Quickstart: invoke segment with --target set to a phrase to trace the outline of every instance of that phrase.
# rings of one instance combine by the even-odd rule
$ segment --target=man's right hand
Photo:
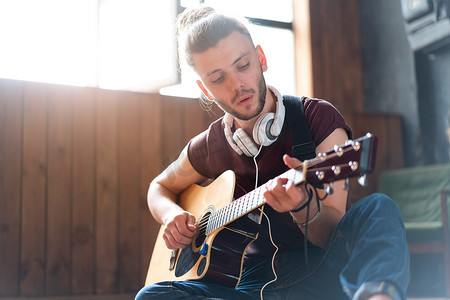
[[[184,212],[174,215],[165,225],[163,236],[166,246],[170,249],[174,250],[184,248],[190,244],[196,232],[195,221],[195,217],[185,210]]]

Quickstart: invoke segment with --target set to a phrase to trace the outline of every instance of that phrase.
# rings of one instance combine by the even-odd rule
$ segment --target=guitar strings
[[[274,282],[278,279],[274,264],[276,255],[279,249],[274,241],[272,236],[271,223],[269,218],[260,206],[258,208],[267,220],[269,237],[272,244],[275,248],[275,250],[272,256],[271,265],[273,274],[275,278],[267,282],[263,285],[260,291],[260,296],[261,300],[263,300],[263,292],[266,286]],[[318,167],[314,168],[314,163],[319,163],[324,160],[320,158],[315,158],[308,161],[311,167],[306,171],[314,172],[321,171],[329,169],[329,167]],[[253,158],[255,166],[255,191],[258,187],[259,170],[256,158],[261,151],[263,146],[261,145],[257,153]],[[203,234],[205,233],[210,218],[203,217],[199,224],[199,232]],[[327,158],[328,159],[338,156],[338,152],[333,154],[329,154]],[[307,244],[307,229],[306,227],[305,240],[305,247]],[[341,164],[335,166],[343,167],[348,166],[348,164]],[[351,148],[343,150],[343,153],[348,152]],[[308,261],[307,255],[305,250],[306,261]],[[309,204],[307,214],[309,215]],[[242,200],[245,200],[245,196],[243,198]],[[236,200],[240,200],[241,198]],[[211,213],[209,217],[211,217]],[[220,210],[216,211],[219,212]]]
[[[199,232],[204,234],[206,231],[207,226],[210,219],[211,218],[204,218],[197,224],[197,228],[199,228]],[[310,174],[316,172],[329,170],[329,167],[325,166],[320,167],[310,168],[307,170]],[[258,169],[256,160],[256,156],[255,155],[254,159],[256,170],[255,186],[255,190],[257,189],[258,181]],[[221,214],[222,212],[220,208],[219,210],[211,214],[210,217],[213,216],[217,216]],[[345,167],[349,167],[348,164],[341,164],[340,165],[336,165],[334,166],[342,168]],[[241,198],[248,198],[250,195],[248,194]],[[329,155],[330,158],[332,158],[338,154],[334,154],[336,155]],[[313,163],[318,160],[320,159],[313,159]],[[237,201],[246,199],[240,199],[235,200]],[[347,149],[343,151],[347,151],[352,149]],[[258,151],[257,156],[259,153]]]
[[[207,230],[210,232],[218,228],[235,219],[235,217],[245,214],[255,209],[259,205],[263,205],[263,202],[254,202],[256,196],[257,201],[261,196],[261,186],[259,188],[232,202],[227,206],[210,213],[210,215],[199,220],[196,227],[201,231],[205,231]],[[251,203],[244,204],[245,201],[250,201]],[[208,225],[212,226],[208,230]],[[211,225],[210,223],[215,223]]]
[[[198,223],[199,227],[196,228],[199,228],[199,233],[205,233],[209,221],[212,215],[217,216],[217,214],[220,214],[221,210],[222,209],[220,209],[211,214],[209,218],[204,218]],[[258,187],[258,185],[259,169],[257,163],[256,158],[260,153],[262,149],[263,145],[260,145],[258,151],[254,157],[253,156],[253,161],[255,165],[256,172],[255,173],[255,191]],[[248,194],[244,196],[243,195],[242,200],[246,200],[245,199]],[[235,200],[234,203],[235,203],[241,199],[240,197],[239,199]]]
[[[342,149],[342,154],[338,154],[336,151],[327,153],[326,151],[325,154],[324,158],[320,157],[316,157],[309,160],[308,159],[309,166],[314,166],[314,164],[317,164],[325,160],[330,160],[328,159],[334,158],[340,155],[341,156],[346,153],[350,151],[354,151],[356,150],[352,147],[347,147],[349,148]],[[298,168],[302,166],[303,166],[303,164],[298,167]]]
[[[272,271],[274,275],[274,279],[267,282],[263,285],[260,291],[260,296],[261,300],[263,300],[263,292],[266,287],[273,282],[277,281],[278,277],[274,266],[275,262],[276,253],[280,250],[274,241],[272,236],[271,223],[269,218],[260,206],[258,208],[264,217],[265,217],[268,224],[268,231],[270,240],[272,244],[275,248],[275,250],[272,256],[271,265]],[[216,212],[210,213],[207,218],[205,215],[197,224],[197,228],[199,228],[199,233],[204,235],[206,232],[207,226],[209,222],[212,215],[220,214],[221,208]],[[257,153],[253,158],[253,161],[255,165],[255,190],[259,189],[258,188],[259,170],[256,158],[261,151],[263,146],[261,145]],[[307,242],[307,238],[308,226],[306,226],[305,231],[305,239],[304,243],[305,251],[305,258],[308,267]],[[329,167],[315,167],[311,168],[308,168],[309,173],[314,172],[325,170],[329,169]],[[325,159],[319,157],[308,161],[310,166],[314,166],[314,163],[318,164]],[[338,156],[337,152],[326,155],[326,160]],[[348,164],[335,165],[338,167],[348,166]],[[307,213],[307,219],[309,219],[309,206],[308,204]],[[342,149],[342,153],[348,152],[351,148],[343,150]],[[245,196],[234,201],[240,200],[244,201],[246,197]],[[339,156],[343,156],[340,153]],[[300,165],[303,166],[304,164]],[[316,193],[317,196],[317,190]]]
[[[324,167],[309,168],[307,169],[307,173],[312,173],[320,171],[324,171],[331,170],[329,166],[322,166]],[[344,164],[333,165],[333,166],[342,168],[347,167],[351,168],[348,164],[342,163]]]
[[[307,171],[309,174],[326,170],[329,170],[329,167],[325,166],[319,167],[314,167],[314,164],[317,164],[323,161],[323,159],[319,157],[308,160],[310,167]],[[259,170],[256,159],[262,149],[261,145],[257,153],[253,158],[254,163],[256,171],[255,182],[255,190],[257,189],[258,185]],[[198,222],[199,228],[201,232],[205,232],[210,218],[204,218],[199,224]],[[336,151],[326,154],[326,160],[337,157],[338,153]],[[346,153],[346,152],[354,150],[351,146],[350,148],[342,149],[342,154]],[[349,167],[348,164],[341,164],[334,166],[342,168],[345,167]],[[211,214],[215,217],[223,211],[219,210]],[[245,195],[244,198],[250,195]],[[239,201],[240,199],[234,200]],[[241,199],[244,200],[246,199]]]

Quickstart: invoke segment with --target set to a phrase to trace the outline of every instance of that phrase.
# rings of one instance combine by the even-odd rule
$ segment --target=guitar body
[[[161,226],[154,248],[146,280],[146,285],[156,282],[169,280],[171,281],[200,280],[208,282],[217,282],[225,286],[234,287],[238,285],[242,270],[243,257],[247,248],[258,236],[259,225],[261,221],[261,213],[258,209],[246,215],[206,235],[199,234],[188,247],[174,251],[167,249],[163,239],[164,226]],[[197,221],[207,218],[209,214],[227,205],[232,201],[234,192],[235,176],[232,171],[226,171],[208,186],[204,187],[193,185],[181,194],[179,202],[180,206],[194,215]],[[199,253],[201,248],[206,244],[208,249],[203,255]]]

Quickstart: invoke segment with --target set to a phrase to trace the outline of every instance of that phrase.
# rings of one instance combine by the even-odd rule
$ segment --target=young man
[[[396,206],[385,195],[375,194],[358,201],[350,210],[346,211],[347,192],[340,181],[333,183],[334,192],[321,201],[315,199],[325,197],[325,192],[319,189],[317,193],[308,193],[303,185],[296,186],[289,180],[276,177],[286,170],[300,166],[301,162],[293,157],[291,136],[285,117],[284,99],[275,88],[266,85],[263,74],[268,69],[265,54],[260,46],[254,46],[250,34],[242,22],[215,12],[211,8],[203,7],[184,12],[178,22],[180,38],[188,63],[201,78],[197,82],[205,97],[223,109],[225,116],[212,124],[207,130],[191,140],[177,160],[152,181],[148,193],[148,205],[155,219],[165,227],[163,239],[169,249],[189,248],[197,229],[195,217],[177,204],[177,196],[189,186],[217,178],[223,172],[230,168],[236,175],[235,199],[249,192],[259,185],[267,182],[263,189],[263,195],[267,202],[258,239],[249,246],[245,256],[242,276],[236,289],[225,287],[219,284],[194,281],[160,282],[143,288],[135,299],[147,299],[158,297],[165,299],[199,299],[203,298],[226,299],[354,299],[404,299],[409,277],[409,260],[404,228]],[[306,118],[316,146],[316,153],[322,153],[344,143],[351,135],[351,130],[334,107],[326,101],[302,97],[302,101]],[[276,255],[272,241],[279,248]],[[307,208],[302,208],[312,196]],[[274,277],[274,272],[278,279],[268,284]]]

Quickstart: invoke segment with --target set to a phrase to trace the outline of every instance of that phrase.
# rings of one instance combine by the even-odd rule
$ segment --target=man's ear
[[[206,88],[200,80],[197,80],[196,82],[199,87],[202,91],[205,96],[206,96],[208,100],[213,101],[214,101],[214,100]]]
[[[267,66],[267,62],[266,57],[260,45],[256,46],[256,48],[259,60],[260,61],[263,72],[267,71],[268,67]]]

